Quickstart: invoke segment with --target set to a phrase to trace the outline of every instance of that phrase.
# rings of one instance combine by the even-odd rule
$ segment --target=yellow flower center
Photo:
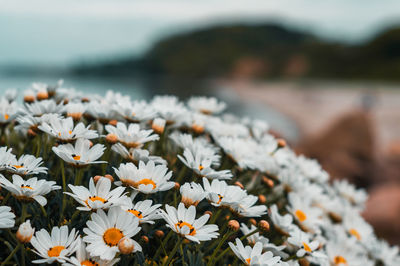
[[[246,263],[249,264],[250,264],[251,258],[247,258],[249,259],[246,259]]]
[[[340,256],[336,256],[335,255],[334,260],[335,265],[342,264],[343,264],[347,265],[347,261],[344,257]]]
[[[125,236],[123,234],[119,229],[115,228],[109,228],[104,232],[103,237],[104,242],[109,246],[117,246],[119,241]]]
[[[5,120],[8,120],[9,119],[9,115],[7,114],[4,115]]]
[[[308,244],[304,242],[301,244],[303,244],[305,251],[309,252],[313,252],[312,251]]]
[[[176,224],[175,223],[175,227],[177,231],[179,226],[180,230],[183,226],[185,226],[189,227],[190,230],[189,235],[191,235],[192,236],[196,234],[196,231],[194,227],[190,224],[186,222],[180,221]]]
[[[65,247],[63,246],[53,246],[55,247],[51,247],[48,251],[48,253],[47,251],[49,257],[58,257],[63,249],[65,249]]]
[[[300,210],[296,210],[295,214],[297,218],[300,222],[304,222],[307,218],[306,214],[302,211]]]
[[[85,201],[86,205],[90,206],[88,204],[88,202],[89,200],[93,202],[96,201],[102,201],[100,202],[105,203],[108,201],[103,198],[96,196],[91,196],[86,200]]]
[[[357,230],[353,228],[349,230],[349,233],[357,238],[357,240],[361,240],[361,236]]]
[[[99,266],[99,263],[96,262],[92,260],[85,260],[81,262],[81,265],[86,266]]]
[[[154,190],[156,187],[156,185],[154,181],[150,179],[144,179],[140,180],[140,181],[136,183],[136,187],[139,187],[140,184],[149,185],[150,183],[153,187]]]
[[[133,210],[135,209],[130,209],[126,211],[132,214],[141,219],[142,218],[143,218],[142,212],[141,211]]]

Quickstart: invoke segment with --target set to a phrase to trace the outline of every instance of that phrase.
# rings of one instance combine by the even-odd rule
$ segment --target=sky
[[[336,41],[354,43],[368,39],[381,29],[394,25],[400,24],[400,1],[396,0],[377,1],[371,0],[275,0],[254,0],[238,1],[234,0],[218,1],[205,0],[201,1],[171,0],[49,0],[24,1],[20,0],[0,0],[0,66],[9,65],[42,65],[67,66],[75,63],[105,61],[128,55],[139,55],[151,47],[157,40],[172,34],[218,24],[226,24],[238,22],[254,23],[267,22],[276,22],[292,28],[308,31],[320,37]]]

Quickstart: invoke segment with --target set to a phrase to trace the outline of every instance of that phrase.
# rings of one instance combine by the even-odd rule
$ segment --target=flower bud
[[[110,120],[108,123],[109,125],[116,126],[118,122],[117,120]]]
[[[109,179],[111,182],[112,184],[114,181],[114,180],[113,176],[109,174],[105,174],[104,177],[105,178]]]
[[[134,248],[134,241],[130,238],[122,238],[118,243],[118,248],[120,253],[123,254],[129,254],[133,252]]]
[[[69,112],[71,113],[67,113],[68,118],[69,117],[72,117],[74,121],[79,121],[82,117],[83,114],[80,112]]]
[[[251,224],[256,225],[257,225],[257,223],[255,219],[254,218],[250,218],[249,221]]]
[[[160,238],[160,239],[164,237],[164,232],[161,230],[156,230],[154,234],[156,237]]]
[[[82,97],[81,100],[81,102],[85,103],[90,101],[88,97]]]
[[[242,183],[238,181],[237,181],[233,184],[241,188],[242,189],[244,189],[244,187]]]
[[[210,211],[205,211],[204,214],[208,214],[210,218],[212,217],[213,213]]]
[[[49,98],[49,94],[48,94],[47,90],[43,91],[39,91],[37,94],[37,99],[40,100],[44,100]]]
[[[24,102],[29,103],[31,103],[35,101],[35,96],[33,95],[25,95],[24,98]]]
[[[34,130],[30,129],[28,129],[27,133],[29,137],[35,137],[37,134]]]
[[[240,226],[238,221],[234,220],[230,220],[228,223],[228,228],[233,231],[235,232],[239,230]]]
[[[277,139],[277,143],[278,149],[281,148],[287,147],[286,146],[287,144],[285,140],[283,139]]]
[[[174,190],[175,188],[175,190],[179,190],[180,188],[180,184],[177,182],[175,182]]]
[[[141,236],[142,241],[147,244],[148,242],[149,244],[149,238],[147,236],[143,235],[144,236]]]
[[[27,220],[27,221],[23,223],[20,225],[16,234],[16,237],[20,243],[29,243],[33,235],[35,230],[31,227],[30,220]]]
[[[155,133],[160,134],[162,134],[164,131],[166,123],[166,120],[161,118],[155,118],[152,123],[152,129],[153,129]]]
[[[260,194],[259,196],[258,194],[258,200],[261,204],[265,204],[266,202],[267,201],[265,196]]]
[[[267,185],[268,187],[272,188],[274,186],[274,182],[270,179],[268,177],[264,176],[262,179],[263,183]]]
[[[260,230],[265,231],[269,231],[270,227],[269,223],[265,220],[261,220],[258,225],[258,228],[259,226]]]
[[[118,140],[118,139],[117,135],[110,133],[106,135],[106,141],[111,144],[115,144]]]

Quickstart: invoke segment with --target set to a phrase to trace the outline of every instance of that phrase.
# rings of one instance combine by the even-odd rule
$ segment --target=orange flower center
[[[302,211],[300,210],[296,210],[295,214],[298,219],[300,222],[304,222],[307,218],[306,214]]]
[[[189,235],[191,235],[192,236],[196,234],[196,231],[194,227],[190,224],[186,222],[180,221],[176,224],[175,223],[175,227],[177,231],[179,226],[180,230],[183,226],[185,226],[189,227],[190,230]]]
[[[246,263],[249,264],[250,264],[251,258],[247,258],[249,259],[246,259]]]
[[[8,120],[9,119],[9,115],[7,114],[4,115],[5,120]]]
[[[63,249],[65,249],[65,247],[63,246],[53,246],[55,247],[51,247],[48,251],[48,253],[47,251],[49,257],[58,257]]]
[[[22,165],[13,165],[14,168],[19,169],[23,167]]]
[[[22,185],[19,187],[33,190],[33,188],[31,186],[27,185]]]
[[[143,218],[142,212],[141,211],[133,210],[135,209],[130,209],[126,211],[132,214],[141,219],[142,218]]]
[[[93,202],[96,201],[100,201],[104,203],[105,203],[108,201],[100,197],[96,196],[91,196],[86,200],[85,201],[86,205],[90,206],[88,204],[88,202],[89,200]]]
[[[104,242],[109,246],[117,246],[119,241],[124,237],[123,233],[119,229],[115,228],[109,228],[104,232],[103,237]]]
[[[80,160],[81,158],[81,156],[79,155],[72,154],[73,159],[76,160]]]
[[[69,134],[72,134],[72,132],[73,131],[69,130]]]
[[[344,257],[340,256],[335,256],[334,258],[334,262],[337,266],[339,264],[343,264],[347,265],[347,261]]]
[[[139,187],[140,184],[149,185],[150,183],[153,187],[154,190],[156,187],[156,185],[154,181],[150,179],[143,179],[138,182],[136,182],[136,187]]]
[[[92,260],[85,260],[81,262],[81,265],[86,266],[99,266],[99,263],[96,262]]]
[[[201,172],[204,168],[205,167],[200,164],[198,168],[199,168],[199,169]]]
[[[309,252],[313,252],[312,251],[308,244],[304,242],[301,244],[303,244],[305,251]]]
[[[349,230],[349,233],[357,238],[357,240],[361,240],[361,236],[357,230],[353,228]]]
[[[222,202],[223,197],[223,195],[222,197],[219,193],[218,195],[219,201],[218,199],[217,204],[220,204],[221,200]]]

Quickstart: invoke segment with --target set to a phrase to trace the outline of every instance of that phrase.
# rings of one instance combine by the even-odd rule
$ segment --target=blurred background
[[[400,2],[396,0],[379,1],[367,0],[345,0],[215,1],[205,0],[201,1],[81,0],[58,1],[52,0],[23,1],[19,0],[8,1],[0,0],[0,92],[10,88],[26,89],[34,80],[54,84],[60,79],[65,79],[64,87],[73,87],[88,92],[103,93],[109,89],[128,94],[133,98],[148,99],[157,94],[176,94],[184,99],[193,95],[213,95],[229,103],[231,113],[267,119],[274,134],[285,138],[298,152],[317,159],[334,178],[347,178],[353,183],[368,190],[370,197],[365,218],[375,226],[378,235],[387,239],[392,243],[400,244],[400,115]]]

